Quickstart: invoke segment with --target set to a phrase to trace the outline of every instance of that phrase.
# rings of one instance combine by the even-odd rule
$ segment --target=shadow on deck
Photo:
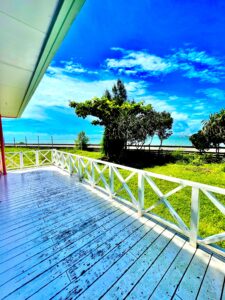
[[[0,177],[0,299],[7,299],[86,299],[182,299],[225,299],[224,283],[225,273],[225,262],[199,248],[195,249],[181,236],[145,217],[138,218],[136,212],[123,205],[87,188],[84,184],[78,182],[75,176],[69,176],[59,172],[56,168],[52,167],[31,171],[9,173],[7,177]]]

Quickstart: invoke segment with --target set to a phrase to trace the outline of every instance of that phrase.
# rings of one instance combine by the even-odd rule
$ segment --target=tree
[[[146,134],[147,134],[146,138],[149,138],[149,151],[153,138],[157,131],[158,125],[158,113],[155,111],[149,111],[146,115],[145,122],[145,126]]]
[[[202,152],[206,149],[209,149],[211,145],[212,146],[216,148],[216,153],[219,154],[220,146],[225,143],[225,111],[223,108],[221,111],[210,115],[209,120],[203,121],[203,126],[202,130],[197,133],[192,135],[190,139],[193,145]]]
[[[85,118],[89,115],[96,117],[96,119],[91,124],[104,126],[103,147],[104,153],[112,160],[119,160],[123,152],[126,147],[127,143],[134,145],[139,149],[144,145],[146,138],[154,136],[156,129],[162,145],[163,140],[172,134],[171,128],[173,120],[169,113],[164,112],[160,114],[154,111],[150,104],[146,105],[142,102],[129,101],[127,98],[127,93],[124,85],[122,81],[118,80],[116,84],[113,86],[112,91],[106,90],[103,96],[100,98],[95,97],[82,103],[74,101],[70,103],[71,107],[75,108],[75,113],[80,117]]]
[[[172,129],[173,119],[170,114],[170,113],[163,111],[164,112],[157,113],[156,124],[157,130],[156,128],[156,133],[160,141],[159,152],[161,148],[163,141],[164,140],[168,138],[172,135]]]
[[[155,135],[157,127],[156,117],[157,113],[149,106],[145,106],[146,109],[143,109],[138,112],[136,111],[122,111],[116,121],[117,122],[118,130],[119,134],[123,136],[126,140],[128,144],[134,146],[138,149],[142,148],[147,138],[151,138]]]
[[[112,91],[113,95],[113,99],[115,100],[118,105],[122,105],[126,100],[127,102],[127,94],[126,89],[123,83],[120,79],[118,79],[116,84],[113,86]]]
[[[92,125],[101,125],[105,127],[103,142],[103,146],[105,154],[111,159],[119,159],[122,152],[126,145],[127,141],[127,130],[123,131],[121,128],[121,115],[129,115],[134,116],[139,114],[145,111],[152,110],[151,105],[145,105],[141,102],[136,104],[134,101],[128,101],[125,86],[119,79],[112,89],[112,94],[107,90],[101,98],[94,98],[86,101],[82,103],[73,101],[69,105],[74,108],[76,113],[79,117],[86,118],[89,114],[97,118],[96,120],[92,121]],[[128,126],[124,126],[127,128]]]
[[[193,146],[200,151],[201,154],[210,148],[210,142],[208,138],[201,129],[198,132],[190,136],[189,138]]]
[[[106,90],[103,96],[108,99],[111,100],[112,98],[111,94],[110,94],[109,90]]]
[[[203,130],[202,128],[203,133],[207,136],[210,143],[211,144],[216,148],[216,153],[219,154],[220,146],[223,143],[225,143],[225,111],[223,108],[221,111],[217,113],[211,114],[208,121],[204,121],[203,124]]]
[[[87,144],[89,140],[89,138],[87,137],[85,132],[83,131],[82,131],[78,134],[77,139],[75,142],[76,145],[78,149],[83,150],[87,149]]]

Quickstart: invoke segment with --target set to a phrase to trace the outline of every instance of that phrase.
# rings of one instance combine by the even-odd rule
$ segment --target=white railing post
[[[54,150],[54,155],[53,156],[54,160],[53,158],[54,164],[56,166],[58,166],[58,154],[57,150]]]
[[[69,155],[69,174],[72,175],[73,173],[73,169],[72,162],[71,155]]]
[[[78,161],[78,176],[80,181],[82,181],[83,174],[81,173],[83,173],[82,170],[81,158],[79,156]]]
[[[141,217],[143,215],[144,203],[144,174],[141,172],[139,172],[138,175],[138,215]]]
[[[62,153],[61,158],[62,168],[64,171],[65,167],[65,160],[64,153]]]
[[[91,184],[93,188],[95,185],[95,172],[94,163],[95,162],[91,161],[91,177],[92,183]]]
[[[52,149],[51,152],[51,162],[53,166],[54,164],[54,158],[55,160],[54,155],[54,149]]]
[[[191,206],[191,213],[190,232],[190,244],[194,247],[198,246],[197,245],[197,240],[199,224],[199,212],[200,208],[199,203],[199,188],[193,187],[192,187]]]
[[[36,162],[36,166],[39,166],[39,152],[37,149],[35,152]]]
[[[114,198],[113,197],[114,191],[114,173],[113,168],[110,164],[109,169],[109,179],[110,195],[110,199]]]
[[[21,170],[24,166],[23,156],[23,152],[21,152],[19,153],[20,159],[20,168]]]

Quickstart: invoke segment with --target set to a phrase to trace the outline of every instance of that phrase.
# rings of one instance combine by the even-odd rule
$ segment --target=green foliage
[[[205,161],[204,157],[201,156],[197,154],[195,154],[191,157],[193,158],[189,161],[194,165],[196,166],[200,166],[204,164],[205,162]]]
[[[106,145],[105,142],[106,144],[105,137],[105,131],[104,131],[102,139],[100,144],[101,148],[101,153],[105,156],[106,155],[105,150]]]
[[[171,155],[172,159],[174,162],[187,163],[189,162],[189,156],[183,153],[182,149],[178,149],[176,150],[171,152]]]
[[[89,140],[89,138],[87,137],[85,132],[83,131],[82,131],[78,134],[77,139],[75,142],[75,146],[76,144],[77,149],[83,150],[87,149],[87,144]]]
[[[223,157],[221,156],[216,156],[210,153],[205,153],[202,155],[202,159],[205,161],[203,162],[207,164],[210,163],[221,163],[223,161]]]
[[[122,81],[119,79],[115,85],[113,86],[112,90],[113,96],[109,98],[113,98],[115,102],[119,105],[122,105],[126,100],[127,102],[127,93],[124,85]]]
[[[180,150],[176,150],[171,153],[171,155],[173,159],[172,161],[175,163],[180,164],[186,164],[199,166],[201,165],[213,163],[221,163],[223,160],[224,159],[220,156],[216,156],[210,153],[205,153],[201,154],[195,153],[184,153]]]
[[[203,129],[194,134],[190,137],[190,140],[195,148],[196,148],[202,153],[211,147],[215,147],[216,149],[216,153],[219,154],[220,146],[225,143],[225,111],[223,108],[220,112],[216,113],[210,115],[209,120],[205,121],[203,121]]]
[[[210,148],[210,142],[208,137],[203,131],[199,130],[198,132],[190,136],[190,138],[189,138],[193,146],[201,152],[199,153],[202,153]]]
[[[156,118],[156,132],[158,137],[160,141],[160,148],[161,148],[163,140],[168,138],[168,137],[172,135],[172,130],[173,119],[170,114],[170,113],[164,111],[160,113],[157,113]]]
[[[210,115],[209,120],[205,121],[203,121],[203,126],[202,130],[195,134],[190,137],[190,139],[193,145],[202,152],[204,152],[206,148],[207,149],[208,149],[212,146],[216,148],[216,152],[219,153],[220,148],[221,144],[225,144],[225,111],[223,108],[220,112],[216,113]]]
[[[121,129],[120,122],[122,114],[126,114],[134,116],[144,111],[152,109],[151,105],[146,105],[146,106],[142,103],[137,103],[128,101],[127,98],[126,90],[122,81],[118,80],[116,84],[112,89],[112,94],[107,90],[103,97],[85,101],[84,103],[75,102],[71,102],[70,106],[75,108],[76,114],[81,117],[86,118],[89,114],[95,117],[98,118],[91,123],[94,125],[101,125],[105,126],[105,129],[103,143],[104,153],[111,159],[115,160],[119,160],[124,148],[125,148],[127,141],[126,135]]]
[[[104,94],[100,99],[96,97],[90,100],[87,100],[83,103],[74,101],[70,103],[71,107],[75,108],[75,113],[80,117],[85,118],[89,115],[96,117],[96,119],[91,123],[94,125],[100,125],[105,127],[103,142],[103,153],[112,160],[119,161],[128,143],[137,146],[137,148],[142,147],[148,137],[153,137],[156,133],[159,137],[161,142],[172,134],[171,130],[173,121],[169,113],[165,112],[159,113],[155,112],[150,104],[146,105],[142,102],[129,101],[127,98],[127,93],[124,85],[122,81],[118,80],[116,84],[113,86],[112,91],[106,90]]]

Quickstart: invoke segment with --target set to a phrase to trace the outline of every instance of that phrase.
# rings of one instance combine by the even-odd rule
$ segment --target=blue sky
[[[192,133],[198,130],[201,126],[201,121],[208,118],[209,114],[224,108],[225,98],[225,1],[201,0],[197,1],[161,0],[97,0],[93,1],[87,0],[83,8],[72,26],[20,120],[4,120],[5,140],[10,141],[15,135],[17,140],[23,140],[25,135],[31,141],[36,139],[37,135],[44,141],[52,135],[59,141],[68,140],[73,141],[79,131],[85,130],[93,142],[98,142],[102,134],[103,128],[90,125],[91,117],[85,120],[77,118],[72,109],[68,107],[69,100],[81,101],[97,96],[101,96],[105,89],[111,87],[117,78],[124,80],[128,91],[129,98],[152,104],[155,109],[160,111],[165,110],[170,112],[174,119],[173,136],[168,143],[182,142]]]

